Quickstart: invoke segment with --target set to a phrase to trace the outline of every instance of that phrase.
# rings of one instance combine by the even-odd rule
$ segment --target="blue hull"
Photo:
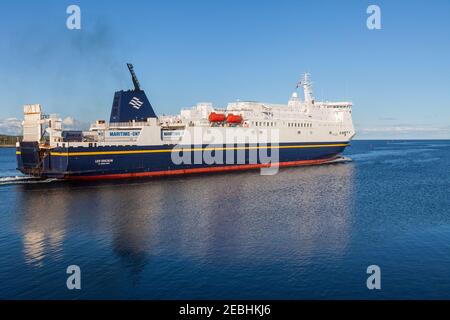
[[[35,145],[31,146],[22,144],[17,150],[18,169],[24,173],[46,178],[81,179],[124,178],[215,171],[221,171],[251,169],[264,167],[270,157],[275,157],[278,152],[277,161],[271,160],[281,166],[316,164],[332,159],[341,153],[349,142],[321,142],[319,143],[293,143],[264,147],[251,145],[223,146],[184,146],[184,151],[175,150],[174,145],[152,146],[83,147],[56,148],[39,157],[39,152]],[[183,158],[185,162],[173,161],[174,154]],[[213,157],[214,162],[205,158],[205,156]],[[260,150],[264,150],[261,155]]]

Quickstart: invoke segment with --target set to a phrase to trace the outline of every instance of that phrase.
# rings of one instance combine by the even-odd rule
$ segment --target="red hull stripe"
[[[190,169],[166,170],[162,171],[130,173],[110,174],[86,176],[75,176],[69,175],[64,177],[65,179],[76,180],[101,180],[124,179],[129,178],[150,177],[163,176],[178,175],[198,173],[219,172],[243,170],[256,169],[271,166],[267,164],[246,164],[244,165],[235,165],[215,167],[194,168]],[[336,157],[332,157],[332,158],[316,160],[308,160],[284,162],[270,164],[273,166],[285,167],[307,165],[321,164],[336,159]]]

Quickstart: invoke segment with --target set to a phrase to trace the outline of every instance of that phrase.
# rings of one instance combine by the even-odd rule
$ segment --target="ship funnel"
[[[141,88],[132,64],[127,64],[128,69],[129,69],[134,87],[134,90],[123,91],[123,90],[115,92],[111,113],[110,120],[111,123],[137,121],[147,121],[148,118],[156,118],[156,115],[145,93]]]

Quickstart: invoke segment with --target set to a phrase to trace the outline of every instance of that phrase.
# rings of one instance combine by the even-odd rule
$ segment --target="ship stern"
[[[20,142],[16,144],[16,148],[17,170],[24,174],[37,177],[41,177],[43,170],[42,163],[40,155],[40,150],[38,142]]]

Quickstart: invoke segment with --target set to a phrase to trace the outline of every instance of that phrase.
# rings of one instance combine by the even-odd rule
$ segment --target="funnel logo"
[[[140,109],[140,108],[144,103],[137,98],[138,97],[133,97],[130,101],[129,103],[132,107],[136,109]]]

